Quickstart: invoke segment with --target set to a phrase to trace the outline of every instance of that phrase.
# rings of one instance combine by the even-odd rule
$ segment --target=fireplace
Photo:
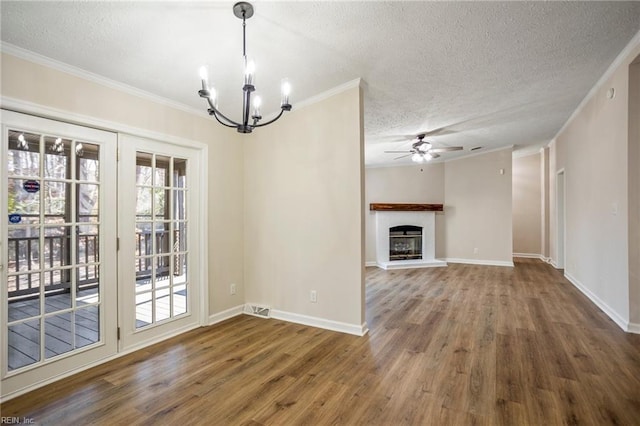
[[[384,269],[421,268],[427,267],[446,266],[446,262],[435,258],[435,215],[436,211],[426,210],[405,210],[375,209],[376,221],[376,265]]]
[[[410,260],[422,259],[422,234],[423,228],[418,226],[408,225],[389,227],[389,261]]]

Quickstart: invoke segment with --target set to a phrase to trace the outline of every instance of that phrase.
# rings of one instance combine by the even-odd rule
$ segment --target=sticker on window
[[[20,223],[22,218],[20,214],[10,214],[9,217],[9,222],[13,224],[17,224]]]
[[[23,183],[23,188],[26,192],[31,193],[35,193],[39,191],[40,189],[40,184],[38,181],[34,180],[28,180]]]

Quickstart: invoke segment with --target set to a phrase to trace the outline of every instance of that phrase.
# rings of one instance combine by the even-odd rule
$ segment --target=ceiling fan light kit
[[[399,159],[411,156],[412,161],[419,163],[427,162],[440,157],[438,153],[462,150],[464,148],[459,146],[453,147],[448,147],[434,148],[432,143],[424,140],[427,134],[419,134],[417,137],[417,141],[413,143],[411,149],[407,151],[385,151],[385,153],[404,153],[404,155],[394,158]]]
[[[261,97],[255,96],[252,104],[251,95],[256,89],[253,83],[255,71],[255,64],[251,61],[247,60],[246,51],[246,20],[252,17],[254,13],[252,4],[245,2],[238,2],[233,7],[233,13],[237,18],[242,19],[243,41],[243,57],[245,70],[243,92],[242,122],[237,122],[222,114],[218,108],[216,91],[213,87],[209,87],[208,78],[208,71],[206,67],[201,67],[200,74],[202,89],[198,91],[199,96],[207,100],[209,107],[207,111],[212,116],[221,124],[227,127],[236,128],[239,133],[251,133],[254,128],[266,126],[274,122],[280,118],[285,111],[289,111],[293,108],[289,101],[291,86],[287,79],[282,79],[280,112],[272,119],[263,123],[259,123],[262,118],[261,111]],[[253,105],[253,114],[250,114],[250,110]]]

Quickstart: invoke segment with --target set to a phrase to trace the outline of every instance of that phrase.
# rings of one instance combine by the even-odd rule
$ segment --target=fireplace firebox
[[[411,260],[422,259],[422,240],[423,228],[418,226],[405,225],[390,227],[389,230],[389,261],[402,260]]]

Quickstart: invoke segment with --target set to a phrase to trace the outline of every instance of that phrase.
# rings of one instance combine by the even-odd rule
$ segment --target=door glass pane
[[[14,323],[8,327],[8,369],[11,370],[17,369],[40,361],[40,340],[41,336],[40,329],[40,319]]]
[[[154,172],[154,187],[168,187],[171,185],[170,180],[170,170],[171,158],[166,156],[156,155],[155,158],[156,158]]]
[[[186,168],[187,162],[185,159],[173,158],[173,188],[186,188]]]
[[[39,222],[40,196],[39,191],[33,191],[36,187],[40,186],[40,181],[36,179],[18,179],[8,178],[8,211],[10,223],[35,223]],[[25,190],[25,187],[34,189]]]
[[[82,143],[82,153],[77,158],[77,179],[81,181],[98,182],[99,180],[99,146],[94,144]]]
[[[49,316],[45,318],[45,358],[51,358],[66,353],[72,350],[74,346],[73,339],[71,313],[65,313],[61,314]]]
[[[7,244],[8,252],[8,260],[7,269],[9,274],[39,269],[40,265],[40,250],[39,239],[40,229],[37,227],[10,226],[8,232],[8,240]]]
[[[97,216],[99,207],[99,186],[91,184],[77,184],[78,208],[78,212],[79,216]]]
[[[52,181],[48,181],[44,183],[44,202],[45,206],[44,211],[45,215],[52,216],[65,217],[67,210],[71,207],[67,204],[70,200],[70,186],[68,183]]]
[[[168,217],[167,209],[169,205],[170,199],[169,200],[170,194],[169,190],[161,189],[157,188],[153,190],[154,194],[154,198],[153,202],[154,208],[154,215],[160,220]]]
[[[9,219],[7,230],[7,285],[2,287],[6,293],[8,320],[4,330],[8,333],[9,370],[42,363],[80,347],[100,341],[99,321],[93,321],[93,332],[81,334],[77,322],[82,316],[76,312],[81,309],[85,317],[97,318],[101,309],[101,301],[99,276],[100,264],[99,247],[100,217],[99,146],[54,135],[42,136],[36,133],[9,130],[3,148],[7,150],[8,172],[7,184]]]
[[[100,341],[99,313],[100,314],[98,306],[87,306],[89,307],[80,308],[75,311],[75,347],[80,348]]]
[[[58,289],[55,293],[45,293],[44,311],[48,313],[67,310],[67,309],[71,309],[71,289],[63,284]]]
[[[70,179],[71,175],[71,141],[66,139],[49,137],[45,137],[45,150],[44,173],[44,178],[63,179]]]
[[[40,135],[19,131],[9,130],[8,135],[8,162],[7,166],[8,176],[25,177],[37,177],[40,175],[39,170],[40,166],[39,162],[40,158],[39,149],[40,139]]]
[[[40,315],[40,310],[39,295],[38,295],[27,300],[17,301],[9,305],[8,314],[8,318],[9,322],[12,322],[33,317],[36,317]],[[17,278],[15,277],[9,277],[12,278]]]
[[[179,315],[183,314],[187,312],[187,300],[186,296],[187,294],[187,290],[185,285],[179,285],[173,287],[173,301],[174,315]]]
[[[155,233],[156,243],[156,253],[168,253],[171,251],[170,228],[170,223],[156,223],[156,229]]]
[[[150,217],[152,214],[152,188],[148,187],[138,187],[136,193],[137,191],[136,206],[136,214],[140,217]]]
[[[187,164],[186,160],[167,156],[138,152],[136,159],[136,250],[136,297],[136,329],[187,313],[186,260],[189,254],[186,235],[188,221],[186,207],[188,194],[185,189]]]
[[[153,298],[151,292],[147,293],[142,293],[136,294],[136,328],[144,327],[153,324],[152,303]]]
[[[170,288],[165,288],[156,291],[155,298],[155,303],[156,321],[161,321],[167,319],[171,317]]]
[[[174,256],[175,261],[175,265],[173,282],[176,284],[182,284],[187,282],[187,254],[178,254]]]
[[[77,227],[76,228],[77,251],[76,249],[77,257],[77,264],[83,264],[94,263],[99,261],[99,246],[98,231],[99,227],[96,225],[82,225]]]
[[[44,268],[51,268],[70,265],[71,261],[70,254],[70,250],[71,226],[62,226],[58,227],[45,227],[44,250],[43,252]]]

